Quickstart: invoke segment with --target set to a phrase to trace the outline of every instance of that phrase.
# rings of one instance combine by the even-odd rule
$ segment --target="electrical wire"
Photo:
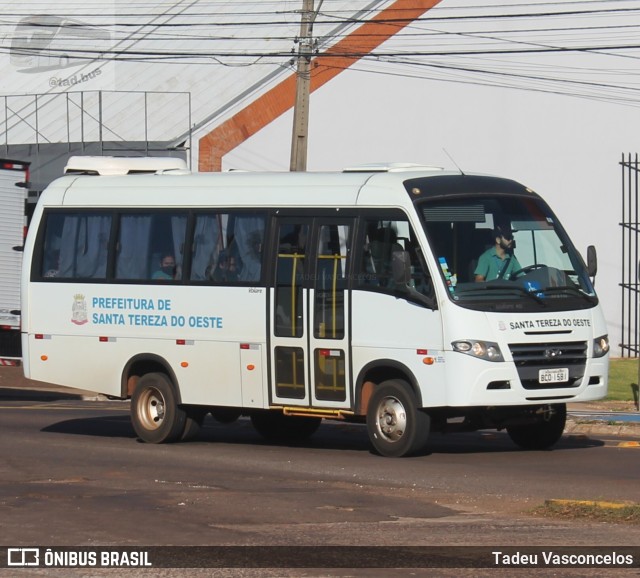
[[[404,30],[374,51],[353,49],[340,52],[329,48],[347,36],[354,41],[358,38],[357,26],[379,15],[379,9],[365,10],[355,18],[347,1],[325,0],[313,25],[323,49],[315,57],[320,64],[342,57],[354,71],[357,60],[359,72],[442,80],[472,82],[524,90],[547,90],[561,94],[586,96],[589,91],[600,91],[601,98],[615,102],[633,102],[637,88],[633,68],[611,66],[612,58],[621,63],[640,59],[640,0],[581,0],[521,2],[511,4],[443,3],[416,19],[400,16],[379,21],[390,26],[407,25]],[[232,2],[211,0],[168,2],[138,0],[121,4],[124,10],[100,14],[86,9],[86,3],[29,3],[29,9],[39,8],[53,17],[78,21],[88,19],[86,25],[72,24],[69,29],[103,29],[109,33],[108,46],[82,47],[83,39],[68,39],[66,48],[50,47],[42,50],[40,55],[54,59],[67,57],[79,62],[107,62],[239,67],[264,66],[288,68],[297,55],[292,48],[300,17],[299,2],[236,0]],[[0,53],[17,55],[29,53],[29,45],[19,48],[23,38],[18,21],[32,16],[22,8],[0,13],[0,32],[10,43],[0,47]],[[566,66],[564,59],[588,54],[602,56],[601,67]],[[620,82],[588,81],[582,77],[615,76]],[[56,32],[56,23],[45,24],[35,27],[40,33]],[[545,68],[544,74],[535,72],[540,66]],[[337,23],[347,28],[336,29]]]

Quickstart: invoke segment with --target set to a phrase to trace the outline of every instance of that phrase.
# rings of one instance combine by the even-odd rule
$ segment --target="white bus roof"
[[[96,207],[197,208],[215,207],[236,208],[276,208],[333,207],[337,210],[356,206],[408,208],[415,200],[426,195],[459,192],[476,192],[480,189],[506,190],[513,192],[525,187],[508,179],[486,175],[462,174],[458,171],[435,170],[431,167],[410,169],[406,167],[402,170],[381,171],[319,172],[249,172],[191,173],[186,170],[171,169],[148,174],[89,176],[70,174],[51,183],[39,199],[40,206]],[[423,186],[409,192],[406,183],[414,179],[424,179]],[[432,181],[433,186],[425,187],[427,181]]]

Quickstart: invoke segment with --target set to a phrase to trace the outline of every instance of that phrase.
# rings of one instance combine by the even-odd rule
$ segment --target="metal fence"
[[[113,91],[80,91],[49,94],[35,94],[0,96],[0,156],[30,162],[30,199],[35,200],[38,193],[52,180],[60,176],[70,155],[181,156],[191,166],[192,139],[191,94],[187,92]]]
[[[623,154],[620,164],[622,173],[622,220],[620,224],[622,229],[622,281],[620,285],[622,292],[622,303],[621,334],[622,342],[620,346],[622,357],[640,357],[639,333],[640,325],[639,317],[640,313],[639,301],[640,295],[639,275],[640,219],[640,206],[639,202],[640,180],[640,161],[638,153],[632,154]]]
[[[30,144],[37,148],[51,143],[130,142],[169,142],[181,135],[190,135],[191,119],[191,94],[186,92],[112,91],[81,91],[50,94],[36,94],[0,96],[0,149],[19,144]]]

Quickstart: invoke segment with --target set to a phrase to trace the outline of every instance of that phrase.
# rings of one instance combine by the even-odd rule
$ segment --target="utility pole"
[[[313,23],[317,14],[314,10],[314,0],[303,0],[300,34],[298,41],[296,92],[291,149],[290,171],[306,171],[307,161],[308,123],[309,113],[311,60],[314,42],[312,37]],[[320,0],[318,11],[323,1]]]

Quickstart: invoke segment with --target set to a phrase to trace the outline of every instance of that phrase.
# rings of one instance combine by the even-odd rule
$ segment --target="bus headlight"
[[[453,350],[458,352],[489,361],[500,362],[504,360],[498,344],[493,342],[473,340],[460,340],[452,342]]]
[[[608,335],[604,335],[595,339],[593,343],[593,354],[594,358],[602,357],[608,353],[610,349]]]

